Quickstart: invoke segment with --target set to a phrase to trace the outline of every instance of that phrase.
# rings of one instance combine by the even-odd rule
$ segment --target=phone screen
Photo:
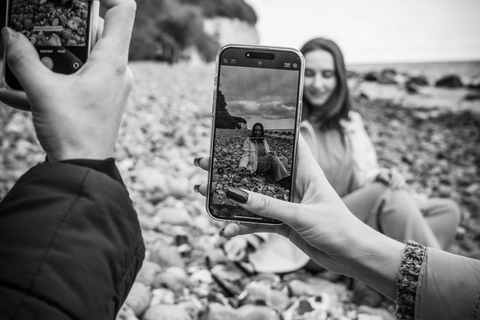
[[[301,110],[299,106],[301,97],[303,60],[298,53],[287,51],[261,51],[244,48],[231,48],[223,51],[219,57],[216,86],[214,124],[212,138],[213,160],[210,172],[211,187],[208,202],[208,210],[214,218],[237,221],[248,222],[278,224],[278,220],[263,218],[244,209],[225,196],[228,186],[248,190],[286,201],[292,201],[292,181],[297,133]]]
[[[36,48],[42,62],[45,66],[58,73],[69,74],[73,73],[80,69],[87,59],[90,49],[90,23],[93,1],[89,0],[9,0],[9,13],[7,17],[8,26],[27,37]],[[6,64],[5,76],[8,85],[14,89],[21,89],[20,85]]]

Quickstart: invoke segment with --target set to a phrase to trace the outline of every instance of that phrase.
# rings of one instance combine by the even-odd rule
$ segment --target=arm
[[[2,37],[8,56],[7,62],[25,90],[21,92],[0,91],[0,100],[13,107],[31,111],[36,134],[50,162],[34,167],[20,179],[0,205],[0,244],[1,267],[0,295],[5,298],[0,303],[0,318],[29,319],[89,319],[93,313],[97,319],[112,319],[122,304],[140,267],[144,252],[138,221],[127,192],[112,160],[102,160],[112,157],[122,117],[133,82],[133,76],[128,67],[128,52],[136,5],[132,0],[101,0],[106,9],[104,31],[84,66],[74,75],[57,74],[49,70],[39,61],[37,51],[24,36],[8,28],[2,28]]]
[[[65,319],[57,314],[65,313],[76,319],[88,319],[93,314],[99,319],[112,319],[121,307],[142,264],[145,251],[137,216],[114,163],[112,159],[98,162],[106,173],[70,162],[43,163],[29,170],[16,184],[0,204],[0,255],[3,261],[0,265],[0,294],[3,298],[0,304],[0,318],[29,319],[41,314],[40,319]]]
[[[454,319],[480,319],[480,261],[473,259],[452,254],[444,251],[428,248],[428,254],[422,266],[417,290],[415,316],[416,319],[437,319],[441,320]]]
[[[255,232],[274,232],[286,237],[315,261],[329,270],[356,278],[375,288],[389,298],[399,303],[399,314],[405,319],[410,319],[403,316],[405,304],[403,297],[397,297],[397,292],[402,293],[406,286],[398,278],[409,266],[418,267],[422,266],[422,272],[419,278],[412,280],[414,288],[413,294],[416,298],[410,300],[409,305],[415,313],[422,315],[421,319],[435,319],[439,310],[448,309],[456,314],[450,319],[465,318],[460,315],[468,314],[470,319],[478,318],[479,280],[479,262],[430,249],[426,260],[421,256],[415,256],[413,265],[408,262],[410,244],[406,246],[372,229],[360,221],[348,210],[329,184],[322,171],[317,165],[304,140],[300,139],[298,152],[295,203],[286,202],[248,191],[243,194],[245,200],[237,203],[246,209],[259,215],[281,220],[286,223],[278,227],[259,225],[254,226],[248,225],[228,224],[221,233],[228,238],[241,234],[247,234]],[[463,282],[467,294],[473,297],[463,301],[462,295],[452,297],[452,293],[464,289],[458,285]],[[207,169],[209,160],[207,156],[199,163],[202,168]],[[206,194],[206,185],[201,185],[200,192]],[[434,309],[438,304],[443,304],[442,308]],[[437,255],[444,255],[442,259],[436,258]]]

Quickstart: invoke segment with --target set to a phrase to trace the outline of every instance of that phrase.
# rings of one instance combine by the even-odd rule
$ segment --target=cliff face
[[[221,46],[228,44],[240,44],[259,45],[259,36],[257,31],[253,25],[238,19],[232,19],[220,17],[217,17],[212,19],[206,19],[204,23],[204,28],[205,32],[215,37]]]

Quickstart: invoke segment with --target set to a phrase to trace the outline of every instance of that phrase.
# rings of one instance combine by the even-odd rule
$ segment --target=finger
[[[43,88],[42,84],[50,83],[50,80],[46,78],[54,74],[44,66],[40,61],[38,53],[28,39],[23,35],[5,26],[2,30],[2,38],[6,51],[8,65],[26,91],[35,90],[40,92]]]
[[[194,191],[202,195],[202,196],[206,197],[206,196],[208,192],[207,184],[202,184],[200,185],[194,185]]]
[[[29,102],[27,97],[25,93],[23,92],[15,91],[1,90],[0,93],[0,101],[9,106],[13,108],[25,111],[31,111]]]
[[[134,22],[136,9],[136,4],[134,0],[105,0],[101,2],[107,9],[104,23],[102,36],[98,41],[92,53],[93,62],[97,63],[102,63],[106,60],[110,61],[113,59],[125,64],[128,59],[128,55],[132,30]],[[100,61],[96,61],[98,57]]]
[[[232,223],[227,225],[224,229],[223,236],[228,239],[234,238],[235,237],[239,235],[251,234],[253,233],[262,232],[275,233],[276,231],[276,227],[274,226],[263,225],[243,224],[236,224]]]
[[[201,168],[206,171],[210,170],[209,169],[210,161],[210,156],[205,156],[207,157],[198,157],[194,159],[194,165]]]
[[[103,36],[104,26],[104,19],[102,18],[98,18],[98,22],[96,36],[95,41],[97,41]],[[97,43],[93,43],[94,46]]]

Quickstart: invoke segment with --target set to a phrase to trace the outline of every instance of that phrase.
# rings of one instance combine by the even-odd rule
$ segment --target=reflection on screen
[[[87,37],[88,27],[88,0],[12,0],[11,5],[10,27],[26,36],[34,46],[86,46],[88,41]]]
[[[214,216],[230,219],[237,217],[259,217],[242,208],[225,196],[226,189],[231,186],[256,192],[284,200],[291,200],[291,179],[294,145],[295,122],[297,110],[298,83],[299,71],[256,68],[223,65],[220,70],[215,122],[213,175],[217,176],[217,181],[212,184],[210,210]]]

